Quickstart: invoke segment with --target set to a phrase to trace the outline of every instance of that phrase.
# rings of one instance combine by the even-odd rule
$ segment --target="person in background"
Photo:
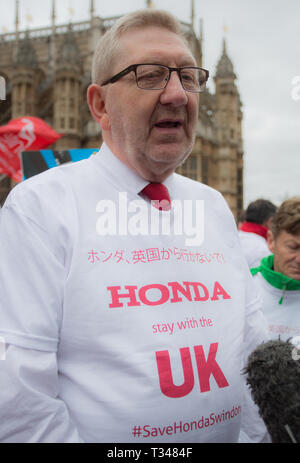
[[[267,234],[267,239],[269,248],[272,254],[262,259],[260,265],[251,269],[255,284],[263,300],[263,310],[268,322],[269,327],[270,337],[285,340],[291,337],[300,335],[300,197],[296,197],[285,201],[281,204],[273,218],[271,228]]]
[[[233,215],[221,194],[208,186],[176,174],[175,170],[189,155],[193,149],[198,118],[199,102],[208,77],[208,71],[199,67],[184,37],[180,22],[170,14],[159,10],[149,9],[122,16],[100,40],[94,55],[91,85],[88,90],[88,102],[92,114],[102,131],[103,143],[99,152],[84,161],[50,169],[19,184],[11,192],[2,210],[0,221],[0,334],[6,341],[6,360],[0,363],[0,442],[133,442],[137,444],[153,442],[237,442],[241,435],[259,442],[265,438],[266,431],[242,378],[242,370],[249,353],[267,337],[267,326],[251,275],[241,251]],[[169,223],[184,226],[183,233],[141,230],[138,225],[150,217],[151,225]],[[192,238],[190,222],[193,211],[204,228],[203,236]],[[128,223],[115,214],[125,202]],[[178,205],[184,206],[184,220],[179,218]],[[159,212],[157,201],[165,204]]]
[[[239,235],[242,248],[249,267],[249,268],[257,266],[260,262],[262,258],[270,254],[270,251],[267,244],[267,231],[268,231],[277,208],[273,203],[268,200],[262,199],[257,199],[257,200],[249,204],[244,214],[244,219],[243,223],[239,225]]]

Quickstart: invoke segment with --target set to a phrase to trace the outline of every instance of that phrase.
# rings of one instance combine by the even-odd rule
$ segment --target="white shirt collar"
[[[118,187],[120,191],[127,191],[136,194],[140,193],[143,188],[150,182],[143,178],[137,173],[121,161],[117,156],[113,154],[109,147],[103,141],[103,143],[99,151],[93,158],[102,170],[106,171],[111,179]],[[173,173],[162,183],[168,188],[171,199],[172,197]]]

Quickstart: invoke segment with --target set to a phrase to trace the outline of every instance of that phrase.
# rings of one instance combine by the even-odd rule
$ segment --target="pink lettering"
[[[220,367],[216,361],[216,355],[218,347],[218,343],[212,343],[210,347],[207,360],[206,361],[204,351],[202,345],[194,347],[199,378],[201,392],[205,392],[210,390],[210,385],[209,380],[211,375],[213,375],[220,389],[229,386],[227,380]]]
[[[195,296],[194,301],[205,301],[209,299],[209,293],[207,288],[206,287],[206,286],[199,282],[189,282],[188,284],[193,286],[194,292],[195,292]],[[199,287],[203,289],[204,295],[202,296],[200,296]]]
[[[142,287],[139,291],[139,295],[140,299],[143,304],[153,306],[162,304],[168,301],[169,297],[169,291],[167,287],[161,284],[154,284],[150,285],[147,285]],[[150,301],[146,296],[146,292],[151,289],[158,289],[161,293],[161,298],[156,301]]]
[[[221,283],[215,282],[213,293],[213,295],[211,298],[212,301],[219,300],[219,296],[222,296],[224,300],[225,299],[231,299],[230,295],[228,294],[220,284]]]
[[[209,298],[209,292],[206,286],[199,282],[183,282],[182,285],[177,282],[169,282],[168,285],[171,289],[172,296],[170,299],[170,292],[168,286],[161,284],[153,284],[142,286],[138,291],[138,298],[136,292],[139,287],[128,285],[124,287],[127,292],[121,292],[121,286],[113,286],[107,287],[107,290],[111,292],[112,301],[109,305],[110,308],[124,307],[123,301],[120,299],[129,299],[126,307],[136,307],[142,304],[150,306],[156,306],[161,305],[167,302],[174,303],[182,302],[183,299],[180,294],[184,296],[184,298],[190,302],[207,301]],[[218,301],[220,296],[224,299],[231,299],[231,297],[224,289],[218,281],[214,283],[213,293],[211,297],[211,301]],[[151,289],[158,290],[160,294],[157,300],[153,300],[149,299],[148,293]],[[193,295],[191,291],[192,287],[194,291]]]
[[[184,295],[184,297],[190,301],[192,301],[192,296],[190,290],[189,286],[188,288],[189,283],[187,282],[183,282],[183,284],[187,287],[185,288],[182,286],[177,282],[170,282],[169,281],[168,286],[171,286],[173,294],[173,298],[171,299],[170,300],[171,303],[180,302],[182,301],[182,298],[178,296],[178,292],[179,292]]]
[[[190,351],[188,347],[180,349],[181,361],[184,374],[184,382],[181,386],[174,385],[172,374],[169,352],[167,351],[160,351],[156,352],[156,357],[160,386],[162,393],[168,397],[172,398],[176,398],[183,397],[191,392],[194,386],[194,380],[193,369],[191,359]]]
[[[137,301],[135,291],[137,288],[137,286],[125,286],[125,289],[129,290],[128,291],[128,293],[121,293],[120,295],[119,291],[121,288],[121,286],[112,286],[106,288],[111,292],[112,302],[109,306],[110,308],[123,307],[123,305],[120,301],[120,298],[130,298],[130,302],[126,305],[129,307],[138,306],[142,305]]]

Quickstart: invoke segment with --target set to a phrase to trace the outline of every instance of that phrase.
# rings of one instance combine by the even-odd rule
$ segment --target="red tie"
[[[149,183],[141,192],[147,196],[150,200],[155,202],[152,203],[154,207],[158,208],[160,210],[169,211],[171,208],[171,202],[168,190],[163,184],[159,183]]]

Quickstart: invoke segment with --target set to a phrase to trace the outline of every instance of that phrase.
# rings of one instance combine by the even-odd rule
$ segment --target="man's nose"
[[[176,71],[172,71],[167,86],[163,90],[161,94],[160,99],[161,104],[171,104],[175,106],[187,105],[188,99],[187,92],[183,88],[178,74]]]
[[[298,248],[296,253],[296,257],[295,259],[296,263],[300,266],[300,249]]]

